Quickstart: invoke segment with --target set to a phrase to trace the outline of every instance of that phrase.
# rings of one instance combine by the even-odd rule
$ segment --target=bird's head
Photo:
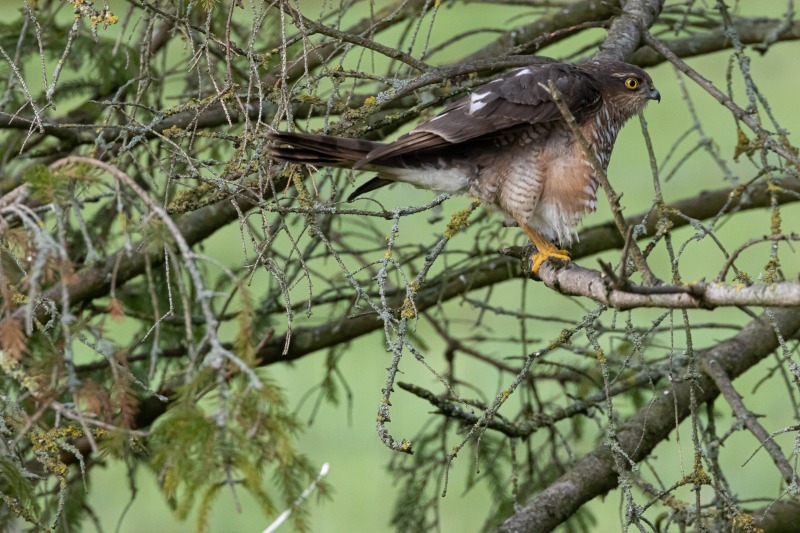
[[[602,84],[603,90],[603,98],[607,105],[616,111],[626,119],[631,117],[643,109],[651,99],[660,102],[661,97],[650,76],[642,69],[634,65],[622,62],[610,61],[605,61],[592,64],[595,75]]]

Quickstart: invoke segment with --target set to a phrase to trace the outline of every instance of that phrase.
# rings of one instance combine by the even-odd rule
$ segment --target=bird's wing
[[[511,72],[476,89],[469,95],[457,101],[434,118],[419,125],[409,133],[400,137],[395,141],[377,148],[356,164],[355,168],[377,161],[414,152],[425,151],[481,138],[491,137],[516,126],[560,120],[563,116],[547,90],[550,79],[562,95],[566,105],[578,119],[602,106],[600,90],[593,76],[575,65],[559,63],[537,64]]]

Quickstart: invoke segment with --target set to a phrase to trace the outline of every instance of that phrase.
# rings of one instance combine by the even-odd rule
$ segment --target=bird
[[[287,163],[339,167],[376,172],[377,176],[357,188],[348,200],[395,182],[406,182],[418,187],[451,194],[466,193],[504,213],[507,223],[519,225],[537,249],[531,257],[531,271],[536,274],[543,262],[551,258],[569,261],[568,248],[577,237],[577,226],[586,214],[596,209],[599,184],[597,164],[606,170],[618,132],[629,119],[639,113],[652,99],[660,102],[661,96],[649,75],[640,67],[620,61],[602,60],[569,63],[552,60],[538,62],[509,72],[478,87],[411,131],[388,143],[359,139],[307,133],[274,131],[268,134],[267,152],[272,159]],[[558,93],[594,153],[594,158],[585,153],[585,145],[574,133],[555,100]]]

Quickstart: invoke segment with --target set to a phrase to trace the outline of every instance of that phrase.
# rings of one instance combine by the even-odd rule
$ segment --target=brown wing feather
[[[565,103],[578,120],[584,116],[597,110],[602,104],[599,84],[592,73],[576,65],[555,63],[533,65],[514,71],[476,89],[468,96],[457,101],[436,117],[419,125],[409,133],[388,144],[376,148],[356,164],[355,168],[384,159],[419,151],[434,149],[480,138],[491,138],[517,126],[547,122],[562,119],[562,115],[546,89],[551,79],[564,98]]]

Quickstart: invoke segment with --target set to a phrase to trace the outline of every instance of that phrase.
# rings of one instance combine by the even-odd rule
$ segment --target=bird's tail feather
[[[280,132],[271,132],[267,136],[272,142],[267,149],[270,156],[281,161],[292,163],[346,167],[351,167],[357,162],[362,160],[371,151],[381,146],[383,143],[359,139],[302,133]],[[277,146],[282,144],[287,146]]]

